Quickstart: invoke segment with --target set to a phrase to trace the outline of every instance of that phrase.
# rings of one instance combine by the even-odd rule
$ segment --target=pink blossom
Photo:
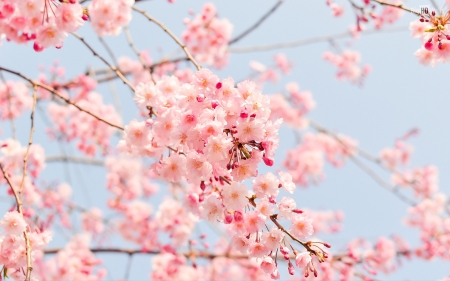
[[[279,180],[271,173],[266,173],[268,174],[261,175],[254,179],[252,183],[253,183],[253,189],[258,197],[261,198],[268,197],[272,195],[274,196],[278,195],[279,191]]]
[[[248,233],[251,233],[260,231],[264,226],[264,225],[266,218],[265,216],[257,212],[253,211],[246,213],[245,219],[245,223]]]
[[[234,210],[241,210],[248,204],[247,193],[248,193],[247,188],[244,184],[234,182],[230,185],[226,186],[225,185],[222,191],[222,197],[223,203],[227,209]]]
[[[274,270],[276,267],[276,266],[272,258],[267,256],[263,258],[260,265],[261,269],[266,273],[271,274]]]
[[[308,237],[312,235],[314,232],[312,225],[312,219],[306,217],[302,215],[296,215],[298,214],[294,215],[293,215],[291,220],[292,224],[290,230],[294,236],[299,237],[297,238],[303,239]]]
[[[0,225],[4,230],[6,234],[19,235],[21,235],[25,230],[27,226],[27,224],[23,218],[21,214],[20,214],[16,211],[12,211],[6,213],[1,221],[0,220]]]
[[[311,256],[309,252],[301,252],[303,253],[298,253],[295,258],[295,262],[297,266],[301,269],[304,269],[312,260]]]
[[[222,207],[222,203],[220,199],[216,196],[214,194],[212,195],[211,195],[206,199],[202,205],[203,210],[202,211],[202,215],[209,221],[214,222],[222,219],[224,208]]]

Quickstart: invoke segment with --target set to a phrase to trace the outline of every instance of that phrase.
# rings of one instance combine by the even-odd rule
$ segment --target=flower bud
[[[44,47],[36,42],[34,42],[33,49],[37,52],[42,52],[44,49]]]
[[[233,222],[233,216],[230,212],[226,212],[224,219],[224,223],[227,224],[229,224]]]
[[[244,217],[243,218],[243,213],[240,211],[235,211],[234,214],[234,221],[238,223],[243,221]]]

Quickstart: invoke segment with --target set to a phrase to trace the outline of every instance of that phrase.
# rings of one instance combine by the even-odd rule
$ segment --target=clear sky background
[[[220,77],[232,76],[237,80],[245,78],[250,74],[249,61],[254,59],[269,66],[275,53],[284,52],[295,65],[293,71],[278,84],[265,87],[263,92],[268,94],[280,91],[287,82],[296,81],[302,89],[311,91],[318,106],[309,116],[330,129],[346,134],[359,141],[360,147],[376,155],[382,148],[394,145],[395,139],[414,127],[420,128],[420,135],[409,142],[415,146],[411,167],[433,164],[440,168],[439,184],[442,191],[449,195],[450,141],[449,127],[450,123],[450,92],[448,84],[449,65],[439,65],[433,68],[420,65],[413,54],[421,45],[420,41],[411,37],[407,27],[416,16],[407,13],[395,26],[403,27],[402,31],[364,35],[358,40],[347,39],[335,40],[340,48],[361,51],[362,63],[372,65],[372,70],[362,88],[335,78],[335,67],[322,59],[323,52],[332,49],[329,43],[325,42],[289,49],[231,55],[228,67],[216,72]],[[419,243],[418,231],[403,225],[402,221],[407,213],[407,205],[378,185],[359,168],[349,162],[342,168],[336,169],[327,165],[325,169],[326,181],[306,189],[298,188],[295,197],[299,207],[321,210],[338,209],[345,212],[344,228],[338,235],[319,237],[333,243],[333,251],[343,250],[348,241],[356,237],[363,237],[374,241],[380,236],[388,236],[395,233],[405,237],[413,246]],[[346,7],[345,15],[337,19],[332,17],[325,0],[304,1],[286,0],[284,4],[255,31],[237,43],[234,47],[261,45],[298,40],[344,32],[355,22],[354,14],[346,0],[335,0]],[[49,67],[57,59],[66,70],[66,77],[70,78],[86,70],[87,66],[104,69],[104,64],[96,58],[74,37],[69,36],[61,50],[52,49],[36,54],[32,49],[32,44],[21,46],[4,42],[0,49],[0,65],[17,70],[31,77],[37,77],[39,64]],[[103,168],[69,164],[48,164],[42,177],[47,180],[69,181],[73,187],[75,201],[85,207],[93,207],[101,197],[100,206],[105,207],[107,194]],[[142,18],[139,14],[134,14],[130,28],[137,48],[150,50],[151,56],[156,60],[178,48],[171,38],[155,25]],[[234,35],[239,34],[263,15],[276,1],[264,0],[227,1],[214,1],[220,16],[227,18],[234,24]],[[173,5],[164,0],[153,0],[138,4],[180,36],[184,28],[183,19],[191,7],[197,14],[206,0],[179,0]],[[438,260],[429,262],[407,261],[393,275],[376,277],[382,280],[436,280],[449,274],[450,264]],[[108,280],[123,278],[127,256],[101,254],[110,273]],[[57,142],[48,142],[44,131],[46,126],[41,117],[37,117],[35,142],[44,146],[47,155],[60,155],[61,149]],[[130,280],[146,280],[150,269],[150,256],[138,255],[133,258]],[[117,83],[124,113],[124,124],[138,116],[128,89]],[[104,38],[118,57],[125,55],[135,58],[122,32],[118,37]],[[276,167],[280,166],[287,148],[295,144],[294,134],[285,128],[281,134],[282,144],[277,152]],[[79,31],[96,50],[109,59],[106,52],[87,24]],[[29,131],[29,116],[26,112],[18,122],[18,139],[25,145]],[[106,83],[97,88],[107,102],[113,103]],[[55,238],[50,246],[57,247],[67,240],[55,229]],[[416,9],[421,5],[430,5],[429,0],[410,1],[405,4]],[[10,136],[9,123],[3,121],[1,140]],[[390,175],[377,168],[372,167],[388,181]],[[151,200],[156,210],[161,194]],[[3,200],[1,206],[6,211],[11,205]],[[74,149],[66,146],[68,155],[77,153]],[[202,225],[201,230],[213,234],[206,226]]]

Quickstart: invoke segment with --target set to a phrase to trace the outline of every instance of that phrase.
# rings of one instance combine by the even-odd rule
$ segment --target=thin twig
[[[46,163],[57,162],[69,162],[94,165],[103,166],[104,166],[104,160],[100,159],[94,159],[83,157],[72,156],[60,155],[56,155],[52,156],[47,156],[46,159]]]
[[[34,127],[34,117],[36,108],[37,98],[36,94],[37,90],[36,84],[33,88],[33,103],[31,115],[30,117],[31,121],[31,125],[28,144],[26,152],[23,159],[23,174],[20,186],[19,192],[19,196],[22,197],[23,187],[25,179],[27,175],[27,164],[29,152],[31,146],[33,141]]]
[[[237,42],[253,31],[261,24],[272,14],[273,14],[284,1],[285,0],[277,0],[277,3],[266,13],[254,24],[247,29],[243,32],[237,36],[229,42],[229,45],[231,45]]]
[[[123,127],[112,123],[93,113],[81,107],[74,102],[65,97],[60,93],[54,89],[54,88],[44,84],[42,84],[31,79],[25,76],[18,72],[2,67],[0,67],[0,69],[20,77],[26,80],[34,86],[37,86],[42,88],[50,92],[58,97],[64,101],[68,104],[72,105],[81,111],[86,113],[90,115],[98,120],[118,129],[123,130],[125,129]]]
[[[332,35],[315,37],[296,41],[287,42],[271,44],[267,45],[255,46],[239,47],[235,47],[229,48],[229,51],[235,53],[240,53],[260,51],[267,51],[284,48],[290,48],[308,45],[316,43],[325,42],[332,40],[340,39],[354,36],[352,32],[348,31]],[[360,32],[360,34],[366,35],[375,34],[382,32],[391,32],[408,31],[408,27],[404,26],[381,30],[375,29]]]
[[[144,69],[148,70],[152,81],[156,84],[156,82],[153,76],[153,68],[149,67],[144,60],[141,54],[141,53],[134,44],[132,38],[130,31],[127,25],[126,27],[125,25],[124,30],[125,34],[127,39],[127,41],[130,47],[134,52],[136,54]]]
[[[353,156],[348,157],[359,167],[364,171],[381,186],[389,191],[399,198],[401,200],[409,205],[414,207],[417,203],[408,198],[401,193],[399,193],[397,188],[394,187],[385,181],[380,177],[371,169],[361,161],[357,158]]]
[[[388,6],[401,9],[403,10],[414,14],[420,16],[421,14],[420,12],[406,7],[402,5],[404,4],[396,4],[387,2],[380,0],[372,0],[372,2],[375,2],[381,5]]]
[[[174,33],[167,28],[164,24],[152,17],[145,11],[133,6],[132,9],[146,17],[147,19],[153,22],[162,28],[169,36],[173,38],[176,43],[181,47],[189,60],[194,64],[198,71],[202,68],[201,67],[196,61],[191,54],[184,43],[183,43],[176,37]]]
[[[134,93],[135,92],[135,88],[134,87],[121,72],[119,69],[114,66],[113,66],[104,58],[100,55],[86,42],[84,38],[83,38],[79,35],[75,33],[72,33],[72,35],[79,39],[93,54],[93,55],[97,57],[101,60],[123,81],[124,85],[125,83],[133,92]]]
[[[130,254],[129,253],[128,258],[127,264],[125,269],[124,280],[128,280],[130,274],[132,262],[133,256],[134,255]]]
[[[101,43],[104,47],[113,61],[114,65],[116,65],[117,61],[117,60],[112,50],[103,38],[104,37],[98,36],[98,38]]]
[[[378,176],[375,172],[353,155],[349,155],[349,158],[358,166],[370,176],[381,186],[386,189],[390,191],[396,196],[404,202],[412,206],[416,206],[416,203],[402,194],[398,192],[397,188],[394,187],[388,183]],[[313,120],[309,119],[310,126],[318,131],[328,135],[332,137],[336,140],[343,146],[346,148],[349,148],[341,138]],[[388,171],[394,173],[399,173],[392,169],[388,168],[382,163],[380,159],[373,156],[369,153],[355,146],[354,148],[357,154],[377,164]],[[410,185],[415,184],[413,183],[409,183]]]

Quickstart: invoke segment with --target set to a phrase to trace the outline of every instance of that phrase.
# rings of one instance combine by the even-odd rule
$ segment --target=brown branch
[[[93,54],[93,55],[97,57],[105,63],[123,82],[125,84],[133,91],[133,94],[135,92],[135,88],[134,87],[121,72],[119,69],[114,66],[113,66],[104,58],[100,55],[86,42],[84,38],[83,38],[79,35],[75,33],[72,33],[72,35],[79,39]]]
[[[288,42],[278,43],[266,45],[241,47],[229,48],[229,51],[235,53],[240,53],[260,51],[267,51],[284,48],[290,48],[308,45],[323,42],[328,42],[332,40],[340,39],[350,37],[354,35],[349,31],[332,35],[315,37],[301,40]],[[359,32],[364,35],[376,34],[384,31],[391,32],[408,31],[408,27],[404,26],[400,26],[382,30],[373,29]]]
[[[229,42],[228,44],[231,45],[237,42],[256,29],[261,24],[272,14],[276,11],[281,4],[283,4],[284,0],[277,0],[277,3],[267,12],[254,24],[247,29],[243,32],[230,41]]]
[[[152,68],[147,65],[142,57],[141,53],[134,44],[132,38],[131,34],[127,25],[126,27],[125,25],[124,30],[125,34],[127,39],[127,41],[130,47],[134,52],[136,54],[144,69],[148,70],[152,81],[156,84],[156,82],[153,76],[153,68]]]
[[[93,248],[89,250],[94,253],[116,253],[132,255],[138,254],[151,255],[155,255],[163,253],[159,251],[145,251],[137,249],[133,249],[111,248]],[[190,257],[195,256],[196,258],[215,259],[213,258],[224,257],[234,259],[249,259],[249,255],[242,255],[220,254],[207,253],[199,252],[192,251],[188,253],[179,253],[186,257]],[[53,249],[44,250],[44,254],[55,254],[64,248],[57,248]]]
[[[0,162],[0,169],[3,175],[11,189],[16,201],[17,206],[17,210],[21,215],[23,219],[23,216],[22,202],[21,198],[17,192],[17,190],[13,185],[10,178],[9,177],[2,164]],[[30,281],[32,268],[31,257],[31,246],[29,236],[27,230],[25,230],[23,234],[24,234],[26,252],[27,266],[26,276],[25,281]]]
[[[381,186],[391,192],[401,200],[409,205],[414,207],[417,203],[405,196],[397,191],[399,190],[385,181],[380,177],[371,169],[361,161],[357,158],[353,156],[350,156],[350,159],[358,166],[364,171]]]
[[[26,80],[34,86],[36,86],[44,89],[50,92],[64,101],[68,104],[72,105],[81,111],[86,113],[90,115],[98,120],[118,129],[123,130],[125,129],[123,127],[112,123],[93,113],[81,107],[74,102],[66,98],[52,87],[49,86],[35,81],[25,76],[18,72],[2,67],[0,67],[0,70],[3,70],[12,74],[20,77],[25,80]]]
[[[36,107],[37,99],[36,93],[37,91],[37,87],[38,86],[34,85],[33,90],[33,103],[31,115],[30,117],[31,121],[31,125],[27,149],[23,159],[23,174],[19,190],[19,196],[22,197],[22,196],[24,181],[27,175],[27,168],[26,170],[29,151],[33,141],[34,127],[34,116]]]
[[[404,202],[414,207],[417,203],[402,194],[397,191],[399,190],[384,180],[380,177],[371,169],[356,157],[350,155],[349,158],[359,167],[377,182],[381,186],[391,192],[400,199]],[[341,138],[313,120],[309,119],[310,126],[318,131],[328,135],[332,137],[340,143],[344,148],[349,148]],[[356,153],[370,161],[374,162],[386,170],[393,173],[398,173],[393,169],[391,169],[385,166],[380,159],[361,149],[357,147],[354,147]]]
[[[380,0],[372,0],[372,2],[375,2],[381,5],[388,6],[404,10],[405,11],[412,13],[419,16],[421,15],[421,13],[417,11],[406,7],[402,5],[404,4],[396,4],[387,2]]]
[[[166,26],[159,21],[152,17],[145,11],[133,6],[132,9],[137,12],[141,14],[149,20],[153,22],[162,28],[169,36],[173,38],[176,43],[181,47],[189,60],[194,64],[198,71],[202,68],[201,67],[196,61],[191,54],[184,43],[183,43],[177,38],[173,32],[169,30]]]
[[[104,46],[105,50],[106,50],[113,61],[115,66],[115,63],[116,65],[117,60],[112,50],[103,38],[104,37],[98,36],[98,38],[102,45]]]

